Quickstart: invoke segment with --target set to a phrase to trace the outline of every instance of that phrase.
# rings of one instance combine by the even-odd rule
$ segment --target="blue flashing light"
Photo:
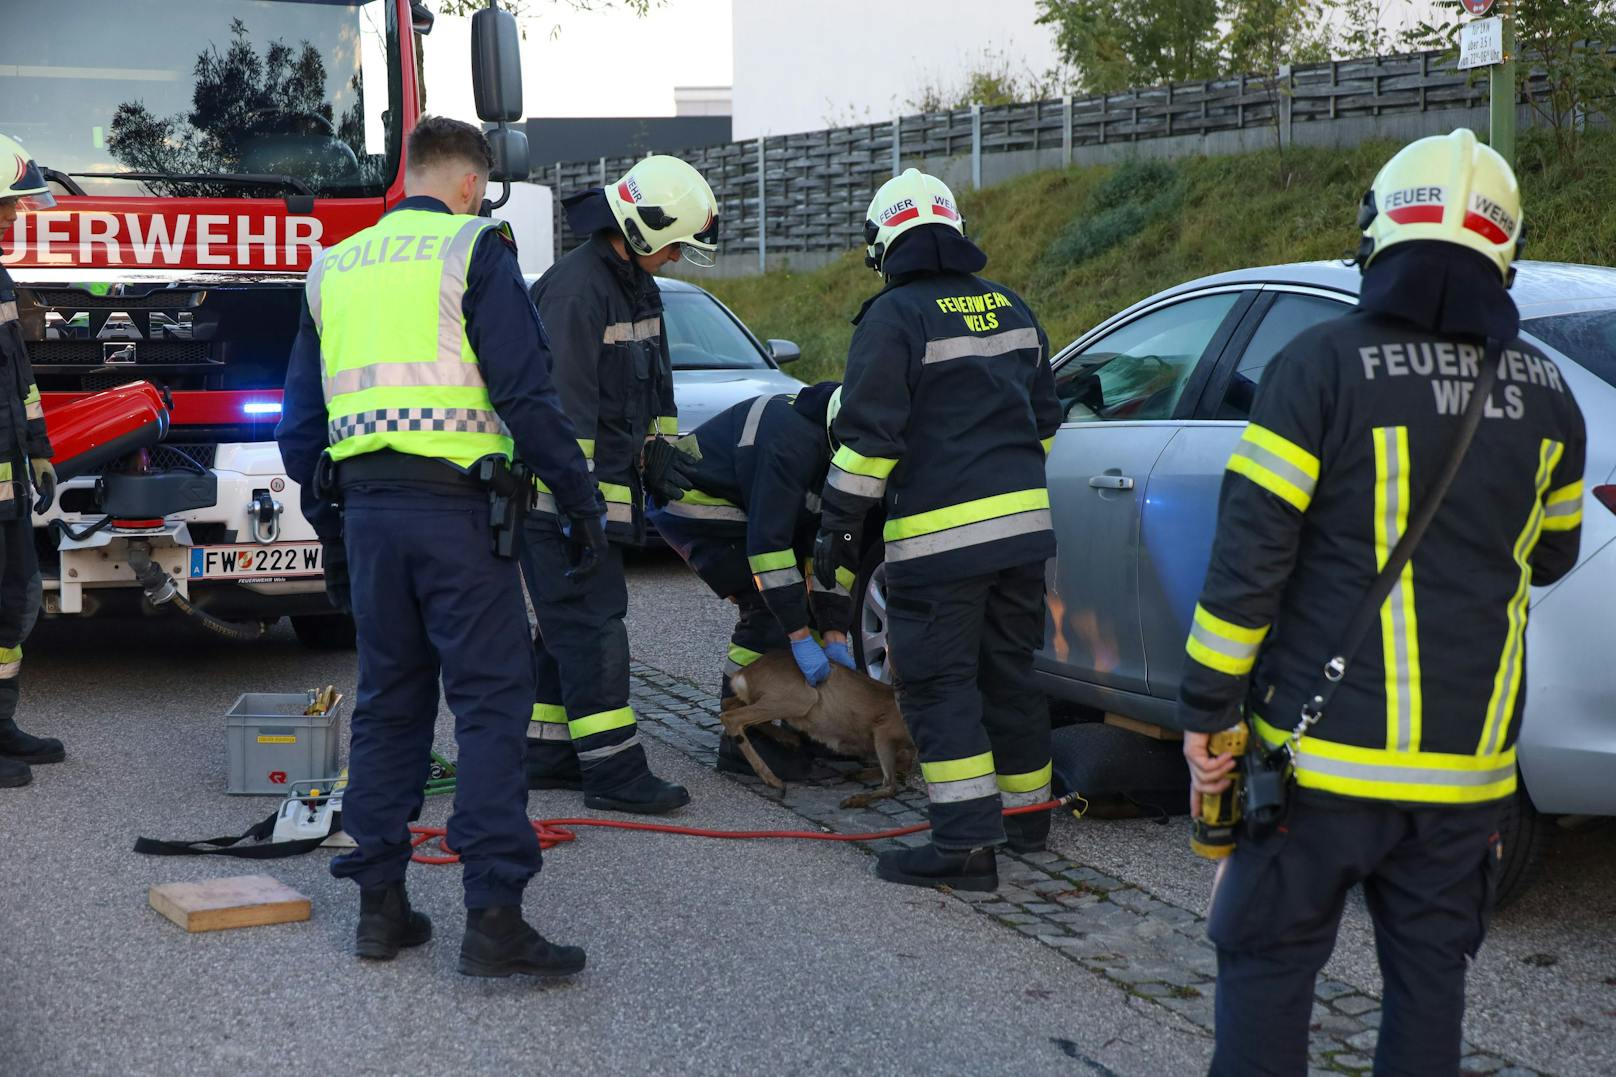
[[[282,403],[277,401],[256,401],[243,404],[242,409],[243,413],[250,416],[279,415],[282,411]]]

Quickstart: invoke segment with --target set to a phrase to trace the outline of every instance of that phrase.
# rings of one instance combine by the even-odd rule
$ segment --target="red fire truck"
[[[424,99],[416,35],[430,31],[433,15],[417,0],[61,0],[24,17],[6,16],[0,36],[0,129],[23,143],[47,174],[58,202],[53,210],[22,216],[0,247],[21,292],[20,315],[47,413],[87,394],[146,379],[171,395],[171,425],[166,441],[106,466],[114,472],[174,472],[183,499],[133,528],[105,512],[105,475],[88,474],[64,484],[55,510],[35,520],[47,615],[94,616],[151,611],[129,560],[149,561],[171,576],[186,604],[223,621],[269,621],[289,615],[300,639],[314,647],[351,643],[353,627],[324,601],[319,544],[298,510],[299,490],[286,476],[274,441],[287,355],[298,324],[303,274],[320,250],[371,224],[403,195],[403,146]],[[502,125],[521,113],[515,22],[507,13],[489,10],[473,20],[473,63],[479,113],[502,124],[497,149],[512,171],[526,172],[526,141]]]

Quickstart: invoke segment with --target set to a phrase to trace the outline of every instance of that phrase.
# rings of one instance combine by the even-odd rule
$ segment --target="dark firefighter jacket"
[[[865,305],[856,319],[835,433],[838,444],[824,491],[824,524],[828,528],[858,527],[874,502],[885,498],[885,570],[894,582],[933,582],[987,573],[1048,558],[1056,552],[1043,462],[1063,415],[1053,386],[1046,335],[1022,299],[1006,287],[973,275],[986,260],[974,246],[940,226],[924,226],[902,236],[885,261],[889,285]]]
[[[53,452],[47,434],[41,400],[25,347],[19,320],[18,296],[12,280],[4,267],[0,265],[0,363],[6,368],[0,380],[0,520],[13,520],[30,512],[30,458],[51,458]]]
[[[829,397],[829,386],[816,386],[797,396],[761,396],[739,403],[702,424],[693,434],[700,460],[692,476],[694,488],[680,500],[666,505],[664,510],[689,522],[693,529],[717,535],[745,535],[745,549],[756,586],[772,612],[788,634],[809,624],[804,565],[811,556],[813,539],[819,524],[820,497],[831,455],[824,419],[824,400],[808,401],[809,396]],[[851,620],[852,565],[843,567],[834,590],[811,585],[807,597],[820,629],[844,630]]]
[[[533,285],[532,294],[551,342],[555,381],[564,409],[572,421],[585,456],[590,459],[606,506],[609,536],[636,544],[644,538],[644,505],[639,463],[647,436],[678,434],[669,351],[664,331],[662,298],[654,277],[617,255],[603,232],[596,232],[590,241],[563,256]],[[540,489],[539,511],[553,513],[555,509]]]
[[[594,494],[583,471],[574,469],[573,436],[551,383],[551,357],[542,325],[526,293],[513,242],[503,229],[488,229],[478,240],[468,265],[465,291],[461,304],[466,330],[495,409],[510,431],[518,455],[560,492],[556,496],[569,506],[590,505]],[[288,476],[301,485],[304,515],[324,541],[333,542],[341,535],[341,521],[334,505],[315,496],[313,478],[329,437],[319,336],[305,299],[299,331],[289,356],[282,418],[275,432]],[[448,207],[435,198],[416,196],[400,202],[394,211],[415,209],[448,212]]]
[[[1248,686],[1257,731],[1272,744],[1287,736],[1379,570],[1450,452],[1489,335],[1503,343],[1497,378],[1472,445],[1441,506],[1322,720],[1299,743],[1296,770],[1299,785],[1349,797],[1423,804],[1475,804],[1509,796],[1516,784],[1514,744],[1525,693],[1525,634],[1530,586],[1554,582],[1573,567],[1578,553],[1585,441],[1583,418],[1557,366],[1518,337],[1518,313],[1487,262],[1452,245],[1410,244],[1407,251],[1390,250],[1370,266],[1358,311],[1304,332],[1274,357],[1259,385],[1249,425],[1227,465],[1210,568],[1192,626],[1179,713],[1185,728],[1208,732],[1230,726]]]

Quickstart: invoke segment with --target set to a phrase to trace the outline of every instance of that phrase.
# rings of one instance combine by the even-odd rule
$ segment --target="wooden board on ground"
[[[1170,729],[1125,716],[1107,712],[1104,717],[1105,723],[1160,740],[1182,740],[1182,732]]]
[[[249,875],[192,882],[176,882],[151,887],[148,900],[154,909],[190,933],[309,920],[311,916],[310,899],[267,875]]]

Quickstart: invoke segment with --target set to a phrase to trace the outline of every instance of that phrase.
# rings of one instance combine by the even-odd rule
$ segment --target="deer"
[[[828,677],[817,688],[808,684],[788,651],[772,651],[730,677],[733,696],[719,715],[725,728],[764,783],[780,791],[786,787],[761,758],[747,738],[749,728],[777,721],[842,755],[877,756],[882,785],[868,792],[848,796],[840,806],[855,809],[895,795],[900,782],[913,770],[917,756],[915,745],[902,719],[893,689],[857,672],[833,663]],[[871,768],[854,776],[873,779],[877,769]]]

